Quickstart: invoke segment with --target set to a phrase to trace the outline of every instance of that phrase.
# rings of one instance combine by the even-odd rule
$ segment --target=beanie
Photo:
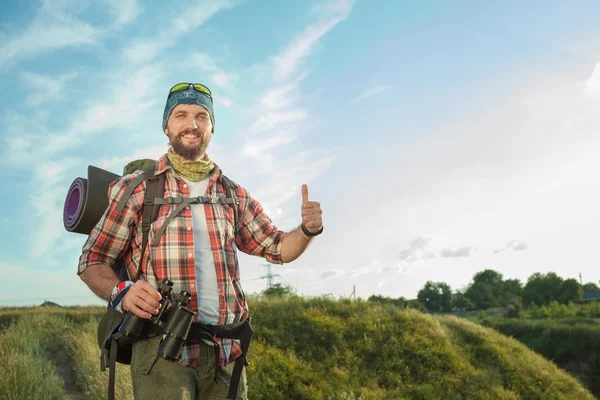
[[[205,108],[209,113],[213,127],[213,133],[215,123],[212,99],[209,95],[196,90],[192,87],[185,89],[187,90],[170,93],[167,99],[163,116],[163,122],[162,124],[163,130],[166,128],[168,119],[173,109],[180,104],[196,104]]]

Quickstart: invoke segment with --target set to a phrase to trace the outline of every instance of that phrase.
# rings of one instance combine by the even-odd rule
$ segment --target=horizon
[[[3,128],[1,132],[4,191],[0,220],[6,228],[1,233],[0,271],[8,278],[0,307],[17,307],[50,301],[63,305],[106,305],[77,277],[77,262],[86,236],[65,231],[62,218],[66,193],[75,178],[86,177],[89,164],[120,175],[124,165],[137,158],[159,158],[168,148],[160,126],[167,92],[173,84],[184,81],[205,83],[215,97],[215,133],[207,152],[229,177],[244,186],[264,206],[276,226],[287,231],[300,224],[301,185],[307,183],[311,200],[322,202],[324,230],[297,261],[270,267],[277,283],[292,286],[300,296],[349,296],[356,286],[356,297],[380,296],[414,299],[427,281],[446,282],[455,292],[467,286],[475,273],[489,268],[525,283],[531,274],[553,272],[566,279],[600,283],[593,223],[600,219],[600,184],[594,173],[600,169],[600,30],[593,16],[600,14],[600,3],[585,0],[575,8],[557,1],[518,5],[428,1],[408,6],[399,2],[338,0],[291,4],[272,1],[260,3],[248,0],[195,1],[176,7],[134,0],[38,1],[1,4],[0,84]],[[242,285],[249,295],[266,289],[266,261],[238,252]]]

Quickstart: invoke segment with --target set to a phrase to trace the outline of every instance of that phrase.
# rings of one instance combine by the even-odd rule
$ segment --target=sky
[[[0,3],[0,161],[4,195],[0,199],[0,272],[4,278],[0,306],[26,306],[51,301],[64,305],[105,305],[77,276],[77,264],[86,236],[65,230],[62,216],[66,192],[75,178],[86,177],[89,164],[120,175],[125,164],[136,158],[158,158],[169,148],[160,126],[168,88],[181,81],[204,82],[215,96],[215,134],[207,152],[226,174],[246,188],[265,208],[278,228],[288,231],[300,225],[301,185],[307,183],[310,199],[322,203],[324,230],[296,262],[270,266],[275,282],[291,286],[301,295],[415,297],[427,281],[443,281],[457,291],[467,286],[475,273],[490,268],[524,283],[534,272],[555,272],[563,277],[597,283],[600,279],[597,226],[600,221],[600,43],[600,2],[581,0],[575,3],[552,0],[522,2],[345,0],[293,2],[254,0],[161,2],[132,0],[28,0]],[[240,253],[241,284],[249,294],[266,289],[267,261]]]

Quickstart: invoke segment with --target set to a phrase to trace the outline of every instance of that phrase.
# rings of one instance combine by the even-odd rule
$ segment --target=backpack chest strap
[[[233,204],[235,203],[234,199],[220,196],[215,196],[211,197],[205,196],[201,196],[186,198],[179,196],[175,197],[157,198],[154,199],[154,204],[184,204],[184,206],[190,204],[203,204],[207,203],[212,204]]]
[[[237,203],[232,198],[199,196],[186,198],[177,196],[179,197],[155,198],[154,201],[155,204],[179,204],[170,214],[164,222],[153,240],[153,245],[157,245],[169,224],[179,213],[185,207],[190,204],[228,204],[232,205]]]

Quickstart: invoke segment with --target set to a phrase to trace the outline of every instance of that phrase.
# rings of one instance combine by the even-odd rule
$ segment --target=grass
[[[103,373],[99,367],[99,361],[100,351],[98,347],[96,336],[96,331],[98,319],[91,318],[82,324],[77,332],[71,331],[68,335],[69,339],[67,349],[77,367],[75,371],[75,378],[77,385],[83,393],[85,398],[91,400],[103,400],[107,398],[108,378],[108,369]],[[129,366],[121,364],[117,364],[115,376],[115,400],[133,398],[132,392],[131,381],[129,374]]]
[[[63,381],[58,375],[53,360],[55,352],[60,351],[56,339],[68,326],[67,320],[59,314],[51,315],[39,312],[29,312],[14,322],[10,327],[0,334],[0,398],[8,400],[18,399],[43,400],[64,399]]]
[[[255,331],[250,349],[248,374],[250,399],[370,400],[405,399],[449,400],[480,399],[594,399],[593,395],[576,378],[516,340],[491,329],[468,320],[449,316],[433,316],[415,311],[361,301],[348,301],[319,298],[265,299],[251,298],[250,303]],[[56,308],[0,311],[0,321],[11,321],[0,338],[0,399],[63,399],[64,383],[52,362],[57,351],[67,351],[74,363],[74,381],[85,399],[105,399],[108,382],[108,371],[100,372],[96,332],[97,322],[103,312],[103,308]],[[128,366],[117,364],[116,399],[133,398]],[[65,339],[64,347],[55,340],[57,336]]]

